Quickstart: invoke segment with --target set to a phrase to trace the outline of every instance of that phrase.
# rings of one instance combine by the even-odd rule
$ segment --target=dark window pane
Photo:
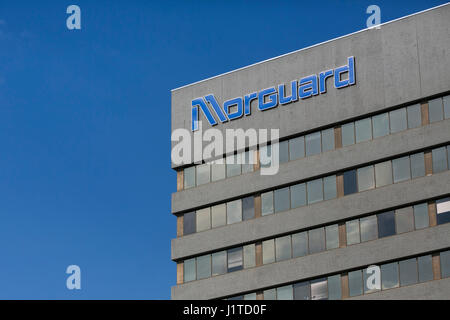
[[[274,191],[275,212],[279,212],[289,210],[290,206],[289,186],[285,188],[279,189]]]
[[[446,95],[448,96],[443,97],[444,109],[444,117],[445,119],[449,119],[450,117],[450,95]]]
[[[417,258],[411,258],[413,259],[404,260],[399,262],[400,274],[400,285],[403,286],[414,284],[418,282]]]
[[[378,234],[379,238],[390,236],[395,234],[396,233],[395,224],[395,216],[394,211],[391,211],[383,213],[377,215],[378,223]]]
[[[237,296],[229,298],[228,299],[228,300],[233,301],[235,301],[244,300],[244,296],[242,294],[241,296]]]
[[[356,174],[356,170],[352,170],[344,172],[343,176],[344,180],[344,195],[352,194],[357,192],[357,185]]]
[[[327,278],[322,278],[320,279],[312,280],[311,283],[311,299],[314,300],[327,300],[328,298]]]
[[[298,283],[294,284],[294,299],[297,300],[309,300],[310,298],[310,286],[309,282],[300,282],[302,283]]]
[[[418,266],[419,282],[423,282],[433,280],[433,275],[432,260],[432,256],[430,255],[425,255],[427,256],[418,257]]]
[[[250,197],[242,198],[243,221],[248,220],[254,218],[255,213],[254,210],[254,197],[252,196]]]
[[[188,212],[190,213],[185,213],[183,217],[183,235],[186,235],[191,234],[196,232],[196,212]]]
[[[228,272],[232,272],[234,271],[241,270],[243,267],[242,246],[238,248],[230,249],[227,251],[228,261]]]
[[[445,198],[436,201],[437,219],[437,224],[442,224],[450,222],[450,198]]]

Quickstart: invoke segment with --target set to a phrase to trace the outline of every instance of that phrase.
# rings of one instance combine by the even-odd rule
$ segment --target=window
[[[323,192],[322,179],[318,179],[307,182],[307,188],[308,204],[310,204],[318,202],[323,200]]]
[[[390,263],[382,265],[381,266],[381,282],[382,288],[383,290],[388,289],[394,288],[399,286],[398,264],[397,262],[392,262],[394,263]]]
[[[183,235],[186,235],[191,234],[196,232],[196,212],[188,212],[190,213],[185,213],[183,217]]]
[[[427,203],[423,203],[421,204],[415,205],[413,208],[414,212],[414,216],[415,228],[418,229],[429,227],[429,222],[428,207]]]
[[[306,186],[305,182],[300,184],[294,185],[290,187],[290,194],[291,208],[295,208],[306,205]]]
[[[340,300],[342,296],[341,295],[341,279],[340,275],[336,275],[328,277],[327,281],[328,289],[328,299],[331,300]]]
[[[384,185],[392,184],[392,168],[391,161],[386,161],[384,162],[375,164],[375,173],[376,187],[386,186]]]
[[[323,226],[322,228],[319,228],[308,231],[309,243],[309,250],[310,254],[320,252],[325,250],[325,234]]]
[[[197,270],[197,279],[202,279],[211,277],[211,256],[209,255],[205,255],[196,258]]]
[[[343,176],[344,184],[344,195],[352,194],[353,193],[357,192],[357,191],[356,170],[351,170],[344,172]]]
[[[344,147],[355,143],[354,128],[354,123],[352,122],[350,123],[348,123],[341,126],[342,136],[342,144]]]
[[[195,186],[195,166],[193,166],[184,169],[184,187],[185,189],[190,188]]]
[[[274,239],[270,239],[262,242],[263,263],[264,264],[275,262],[275,250]]]
[[[450,117],[450,95],[443,97],[444,111],[444,117],[445,119],[449,119]]]
[[[391,211],[383,213],[377,215],[378,223],[378,234],[379,238],[381,238],[393,235],[396,233],[395,226],[395,218],[394,211]]]
[[[235,248],[227,250],[228,264],[228,272],[232,272],[237,271],[242,269],[243,265],[242,251],[242,247],[238,247],[240,248]]]
[[[276,261],[280,261],[284,260],[291,259],[291,236],[287,236],[280,237],[275,239],[275,243]]]
[[[420,104],[414,104],[416,105],[408,106],[407,109],[408,127],[409,129],[419,127],[421,126],[421,121],[422,123],[421,116],[421,108]]]
[[[409,156],[405,156],[407,157],[404,157],[392,160],[394,183],[395,183],[411,179],[410,166]]]
[[[262,210],[262,216],[270,214],[274,213],[273,212],[273,192],[271,191],[269,192],[263,193],[261,194]]]
[[[306,156],[309,156],[321,153],[321,135],[320,131],[316,132],[306,135],[305,139],[306,145]]]
[[[339,246],[339,235],[338,224],[334,224],[334,225],[327,226],[325,227],[326,237],[326,246],[327,250],[328,250],[340,247]]]
[[[242,221],[242,204],[241,199],[240,199],[233,201],[229,202],[226,204],[227,208],[227,224],[231,224]]]
[[[279,143],[279,163],[285,163],[289,161],[289,151],[288,146],[289,148],[289,142],[287,141],[283,141]]]
[[[378,238],[377,219],[376,215],[371,215],[373,216],[365,217],[360,219],[360,225],[361,241],[363,242],[377,239]]]
[[[362,272],[361,270],[357,270],[355,271],[349,272],[348,275],[349,293],[350,297],[361,295],[363,294]]]
[[[184,271],[183,276],[184,278],[184,282],[188,282],[191,281],[196,280],[196,263],[195,258],[190,259],[184,260],[183,267],[184,265]]]
[[[360,243],[360,236],[359,221],[360,220],[356,219],[355,220],[347,221],[346,224],[346,229],[347,245],[351,245],[353,244]]]
[[[308,281],[305,282],[297,283],[296,283],[293,285],[294,297],[295,300],[309,300],[310,298],[310,285]]]
[[[255,214],[254,207],[254,198],[255,197],[251,196],[242,199],[242,213],[244,222],[246,220],[248,220],[254,218]]]
[[[235,154],[226,157],[226,169],[227,177],[231,177],[236,176],[241,174],[241,154]]]
[[[256,293],[252,293],[244,295],[244,300],[256,300]]]
[[[210,213],[210,208],[208,207],[203,209],[197,210],[196,215],[197,215],[196,220],[196,228],[197,232],[207,230],[211,228]]]
[[[213,181],[217,181],[223,179],[225,179],[226,167],[223,158],[222,159],[216,160],[214,164],[211,165],[211,180]]]
[[[289,191],[289,187],[285,187],[287,188],[278,189],[274,191],[275,211],[275,212],[279,212],[289,210],[290,206]]]
[[[370,278],[373,274],[373,270],[369,271],[368,268],[366,268],[362,270],[363,276],[363,280],[364,294],[366,294],[378,291],[380,290],[375,288],[369,289],[368,286],[367,286],[369,282],[373,285],[375,284],[374,281],[375,280],[374,278]]]
[[[308,235],[306,231],[304,232],[297,233],[292,235],[292,246],[293,256],[294,258],[304,256],[308,254]]]
[[[405,130],[407,129],[406,108],[403,108],[389,112],[390,122],[390,133],[394,133]]]
[[[295,160],[304,157],[305,155],[304,137],[302,136],[300,137],[294,138],[289,140],[289,159],[291,160]]]
[[[255,244],[248,244],[250,245],[246,245],[243,247],[244,263],[244,268],[250,268],[255,266],[256,264],[256,260],[255,262],[256,257],[255,252]]]
[[[214,276],[224,274],[227,272],[227,252],[225,251],[221,251],[212,254],[212,275]]]
[[[450,277],[450,250],[448,250],[440,253],[440,257],[441,273],[442,278],[445,278]]]
[[[414,258],[405,260],[399,262],[400,276],[400,286],[404,286],[414,284],[416,284],[418,281],[417,258]]]
[[[430,123],[432,123],[438,121],[443,120],[443,111],[442,98],[438,98],[436,99],[431,100],[428,102],[429,110],[429,119]]]
[[[313,280],[310,282],[311,288],[311,299],[314,300],[327,300],[328,298],[327,278],[322,278],[320,279]]]
[[[437,224],[439,224],[438,225],[450,222],[450,198],[445,198],[440,200],[436,200]]]
[[[407,208],[398,209],[395,211],[396,219],[396,231],[398,234],[406,232],[413,231],[414,229],[414,217],[413,208],[411,207],[405,207]]]
[[[368,166],[361,168],[357,169],[358,183],[357,182],[359,192],[367,190],[372,189],[375,187],[374,174],[374,170],[373,166]]]
[[[436,173],[441,172],[447,170],[447,161],[446,148],[444,147],[440,147],[442,148],[437,148],[432,150],[432,163],[433,173]]]
[[[212,222],[212,226],[213,228],[221,226],[226,225],[226,204],[218,204],[220,205],[213,206],[211,209]]]
[[[372,117],[373,129],[373,138],[384,136],[389,134],[389,120],[388,113],[385,113]]]
[[[450,168],[450,145],[448,146],[447,147],[447,154],[448,164],[448,168]]]
[[[264,300],[276,300],[276,289],[271,289],[267,290],[264,290],[263,293]]]
[[[210,182],[210,165],[208,164],[197,165],[197,185],[200,185],[205,184]]]
[[[323,178],[324,190],[324,200],[328,200],[331,199],[336,198],[337,194],[336,176],[334,175],[332,176],[330,176]]]
[[[355,122],[356,142],[356,143],[371,140],[372,138],[372,126],[370,117],[365,119],[359,120]]]
[[[254,170],[254,161],[255,163],[254,154],[254,150],[250,150],[245,152],[244,151],[243,156],[242,173],[246,173],[253,172]]]
[[[329,129],[321,131],[322,135],[322,152],[331,151],[329,150],[334,150],[335,146],[334,141],[335,143],[334,133],[334,129],[332,128]]]
[[[288,285],[286,286],[280,287],[276,289],[277,293],[277,300],[293,300],[293,289],[292,285]]]
[[[421,177],[425,175],[424,155],[423,151],[420,153],[414,154],[410,156],[411,168],[411,172],[412,178]]]
[[[423,282],[433,280],[434,276],[433,275],[432,260],[432,256],[430,255],[425,255],[427,256],[418,257],[418,270],[419,282]]]
[[[260,165],[262,168],[266,168],[270,167],[272,159],[271,161],[271,157],[272,151],[271,145],[266,145],[268,146],[264,146],[260,147]]]

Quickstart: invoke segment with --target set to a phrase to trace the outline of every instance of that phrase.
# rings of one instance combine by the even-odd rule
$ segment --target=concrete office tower
[[[177,284],[172,289],[172,299],[450,299],[450,5],[446,4],[381,25],[380,29],[364,30],[182,87],[172,91],[172,131],[182,127],[192,134],[194,120],[202,121],[203,132],[212,127],[208,116],[218,124],[212,126],[224,134],[226,129],[279,129],[279,171],[274,175],[261,175],[260,161],[252,165],[231,163],[230,159],[254,155],[257,161],[266,149],[261,147],[226,157],[227,164],[171,164],[177,172],[177,192],[172,195],[172,212],[177,218],[177,237],[172,240],[171,259],[177,263]]]

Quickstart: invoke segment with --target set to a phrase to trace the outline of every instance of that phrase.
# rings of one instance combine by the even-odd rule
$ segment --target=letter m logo
[[[199,107],[208,121],[211,126],[218,124],[215,118],[208,107],[207,102],[211,105],[216,116],[221,123],[228,121],[228,118],[225,113],[222,107],[218,103],[214,96],[211,93],[203,98],[199,98],[192,100],[191,118],[192,124],[191,128],[193,132],[194,131],[198,130],[199,112]]]

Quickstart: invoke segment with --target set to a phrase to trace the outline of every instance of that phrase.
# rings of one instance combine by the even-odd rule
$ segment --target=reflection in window
[[[321,135],[320,131],[318,132],[312,133],[305,136],[306,152],[306,156],[309,156],[321,153]]]
[[[212,254],[212,275],[214,276],[224,274],[227,272],[227,252],[225,251],[221,251]]]
[[[236,176],[241,174],[241,154],[235,154],[226,157],[226,167],[227,177],[231,177]]]
[[[425,255],[427,256],[418,257],[418,268],[419,282],[423,282],[433,280],[433,275],[432,260],[432,256],[430,255]]]
[[[347,245],[351,245],[353,244],[360,243],[360,236],[359,221],[360,220],[356,219],[355,220],[347,221],[346,224],[346,231]]]
[[[241,270],[243,267],[242,246],[238,248],[234,248],[227,251],[228,263],[228,272],[233,272],[239,270]]]
[[[242,204],[241,199],[240,199],[233,201],[229,202],[226,204],[227,208],[227,224],[231,224],[236,223],[242,221]]]
[[[334,224],[334,225],[327,226],[325,227],[326,237],[326,249],[328,250],[336,248],[340,247],[339,246],[339,235],[338,224]]]
[[[211,180],[213,181],[217,181],[223,179],[225,179],[226,170],[226,166],[224,162],[224,159],[218,159],[220,160],[216,160],[211,166]]]
[[[341,283],[341,279],[340,274],[328,277],[328,299],[331,300],[340,300],[342,297]]]
[[[322,279],[318,279],[310,281],[311,289],[311,299],[314,300],[327,300],[328,298],[327,278],[322,278]]]
[[[396,233],[395,226],[395,218],[394,211],[391,211],[383,213],[377,215],[378,223],[378,234],[379,238],[381,238],[393,235]]]
[[[245,221],[254,218],[255,214],[254,207],[254,198],[255,197],[251,196],[242,199],[242,212],[243,220]]]
[[[323,178],[324,190],[324,200],[327,200],[336,198],[337,194],[336,176],[334,175],[330,176],[328,176]]]
[[[449,251],[445,251],[440,253],[440,258],[441,274],[442,278],[445,278],[450,277],[450,249]]]
[[[254,170],[254,161],[255,163],[254,154],[254,150],[250,150],[243,153],[243,154],[242,173],[246,173],[253,172]]]
[[[284,260],[291,259],[291,236],[287,236],[280,237],[275,239],[275,243],[276,261],[280,261]]]
[[[358,185],[358,190],[359,192],[367,190],[372,189],[375,187],[374,174],[374,170],[373,166],[368,166],[361,168],[357,169]]]
[[[248,244],[250,245],[246,245],[243,247],[244,263],[244,268],[250,268],[255,266],[256,264],[256,260],[255,262],[256,257],[255,252],[255,244]]]
[[[439,224],[438,225],[450,222],[450,198],[445,198],[440,200],[436,200],[437,224]]]
[[[289,141],[286,140],[279,143],[279,163],[285,163],[289,161],[289,150],[288,145],[289,147]]]
[[[344,195],[352,194],[357,192],[357,185],[356,174],[356,170],[351,170],[344,172],[343,176],[344,184]]]
[[[262,242],[263,263],[264,264],[275,262],[275,252],[274,239],[270,239]]]
[[[308,281],[304,282],[298,283],[295,283],[293,287],[294,291],[294,299],[297,300],[309,300],[310,298],[310,285]]]
[[[376,215],[371,215],[373,216],[365,217],[360,219],[360,225],[361,241],[363,242],[377,239],[378,238],[377,219]]]
[[[271,289],[267,290],[264,290],[263,293],[264,300],[276,300],[276,289]]]
[[[381,280],[382,288],[383,290],[398,287],[399,285],[398,265],[397,261],[392,263],[388,263],[388,264],[381,265]]]
[[[261,194],[262,210],[262,216],[270,214],[274,213],[273,212],[273,192],[271,191],[269,192],[263,193]]]
[[[362,275],[362,271],[360,270],[355,270],[357,271],[352,271],[348,273],[349,294],[351,298],[352,297],[355,296],[362,295],[363,291]]]

